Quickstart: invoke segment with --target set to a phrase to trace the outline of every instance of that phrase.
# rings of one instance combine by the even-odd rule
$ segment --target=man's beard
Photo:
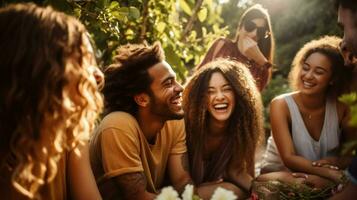
[[[175,112],[171,110],[170,111],[170,107],[167,102],[163,102],[159,100],[158,99],[155,95],[151,93],[150,96],[151,100],[150,107],[151,113],[161,117],[162,119],[167,120],[176,120],[181,119],[183,118],[183,114]]]

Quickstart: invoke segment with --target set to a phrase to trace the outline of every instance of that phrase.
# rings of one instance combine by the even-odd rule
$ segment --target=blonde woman
[[[2,199],[97,199],[101,198],[95,184],[89,161],[87,142],[92,131],[98,114],[102,107],[102,98],[98,91],[96,80],[100,81],[102,76],[96,65],[93,53],[85,27],[78,21],[72,17],[56,11],[49,7],[44,8],[31,4],[16,4],[0,9],[0,24],[1,28],[0,37],[0,92],[1,96],[0,127],[1,136],[0,155],[0,191]]]

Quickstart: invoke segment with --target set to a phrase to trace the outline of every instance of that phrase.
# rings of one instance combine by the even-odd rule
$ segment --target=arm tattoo
[[[182,154],[181,159],[181,163],[184,170],[184,171],[189,172],[189,162],[187,153],[183,153],[185,154]]]
[[[146,191],[147,180],[146,179],[145,175],[141,172],[137,172],[135,173],[130,173],[118,176],[116,179],[116,183],[117,183],[120,189],[121,193],[124,197],[124,199],[131,199],[141,193]]]

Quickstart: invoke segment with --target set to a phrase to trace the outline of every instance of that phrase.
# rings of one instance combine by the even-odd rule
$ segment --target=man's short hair
[[[129,44],[119,47],[117,54],[114,59],[114,63],[105,69],[105,86],[103,90],[105,101],[105,114],[115,111],[123,111],[135,115],[137,111],[138,106],[134,100],[134,95],[144,92],[150,93],[150,87],[152,80],[148,73],[148,69],[158,63],[163,61],[165,59],[163,50],[160,43],[156,42],[154,45],[150,46],[146,44]]]

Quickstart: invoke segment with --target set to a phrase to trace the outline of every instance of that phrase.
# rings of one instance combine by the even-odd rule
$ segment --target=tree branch
[[[140,42],[143,42],[145,39],[147,27],[148,15],[148,0],[143,0],[143,8],[142,15],[143,19],[141,27],[140,37],[139,38]]]
[[[195,9],[194,7],[193,13],[190,18],[183,32],[182,37],[181,37],[183,41],[186,41],[187,34],[192,30],[193,25],[197,18],[197,14],[203,3],[203,0],[197,0],[195,5]]]

